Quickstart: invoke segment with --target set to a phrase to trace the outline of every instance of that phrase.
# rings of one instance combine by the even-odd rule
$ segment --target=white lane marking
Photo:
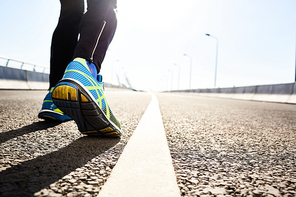
[[[175,173],[173,167],[169,149],[168,147],[165,133],[157,99],[155,95],[152,95],[152,99],[142,118],[120,157],[110,176],[100,192],[99,197],[119,196],[122,197],[141,196],[158,197],[172,197],[176,196],[180,197],[180,192],[177,185]]]

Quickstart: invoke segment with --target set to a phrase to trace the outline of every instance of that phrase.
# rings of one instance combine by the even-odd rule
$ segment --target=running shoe
[[[55,120],[63,122],[66,121],[71,120],[71,118],[69,116],[65,115],[64,114],[61,110],[57,108],[55,104],[53,103],[52,98],[52,92],[54,88],[51,88],[47,95],[45,97],[43,101],[42,109],[40,111],[38,115],[39,118],[47,120]]]
[[[111,110],[109,106],[103,90],[103,82],[100,82],[95,78],[90,69],[93,64],[81,58],[75,58],[67,67],[63,77],[55,87],[52,94],[53,102],[66,114],[76,121],[76,123],[80,132],[84,134],[91,135],[113,137],[120,137],[121,133],[121,127],[120,123]]]

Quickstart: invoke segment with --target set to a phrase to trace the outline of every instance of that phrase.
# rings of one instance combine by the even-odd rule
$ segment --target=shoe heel
[[[80,96],[80,98],[78,97],[79,93],[79,90],[69,85],[60,85],[53,90],[52,95],[52,99],[55,105],[60,109],[67,115],[71,117],[76,123],[80,132],[85,134],[92,135],[100,135],[102,134],[96,132],[94,128],[84,120],[83,116],[81,114],[79,100],[86,100],[85,96]]]
[[[52,97],[53,99],[57,99],[71,101],[78,101],[77,92],[78,94],[78,89],[75,88],[69,85],[60,85],[54,89],[52,93]]]
[[[71,117],[76,123],[80,132],[84,134],[91,135],[101,136],[116,137],[120,137],[120,133],[116,131],[113,125],[110,124],[107,117],[103,115],[103,112],[99,108],[95,102],[86,94],[82,93],[80,89],[73,84],[68,82],[63,82],[55,88],[52,93],[52,99],[55,105],[67,115]]]

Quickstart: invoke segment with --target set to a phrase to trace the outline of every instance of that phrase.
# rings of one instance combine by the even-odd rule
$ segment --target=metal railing
[[[7,58],[3,57],[0,57],[0,66],[3,66],[13,68],[17,68],[23,70],[27,70],[36,72],[45,73],[49,73],[49,67],[42,66],[34,64],[21,61]]]

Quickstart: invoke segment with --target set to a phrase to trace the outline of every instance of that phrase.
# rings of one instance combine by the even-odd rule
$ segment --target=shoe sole
[[[63,117],[66,116],[58,112],[56,112],[52,110],[47,109],[43,109],[39,112],[38,117],[38,118],[45,119],[43,120],[50,121],[54,121],[52,120],[63,122],[71,120],[71,119]]]
[[[84,134],[91,135],[99,136],[116,137],[120,137],[121,133],[119,128],[109,119],[101,109],[89,91],[85,89],[81,83],[75,80],[71,79],[62,79],[59,83],[55,88],[52,93],[52,99],[54,103],[58,108],[75,121],[78,126],[79,131]]]

